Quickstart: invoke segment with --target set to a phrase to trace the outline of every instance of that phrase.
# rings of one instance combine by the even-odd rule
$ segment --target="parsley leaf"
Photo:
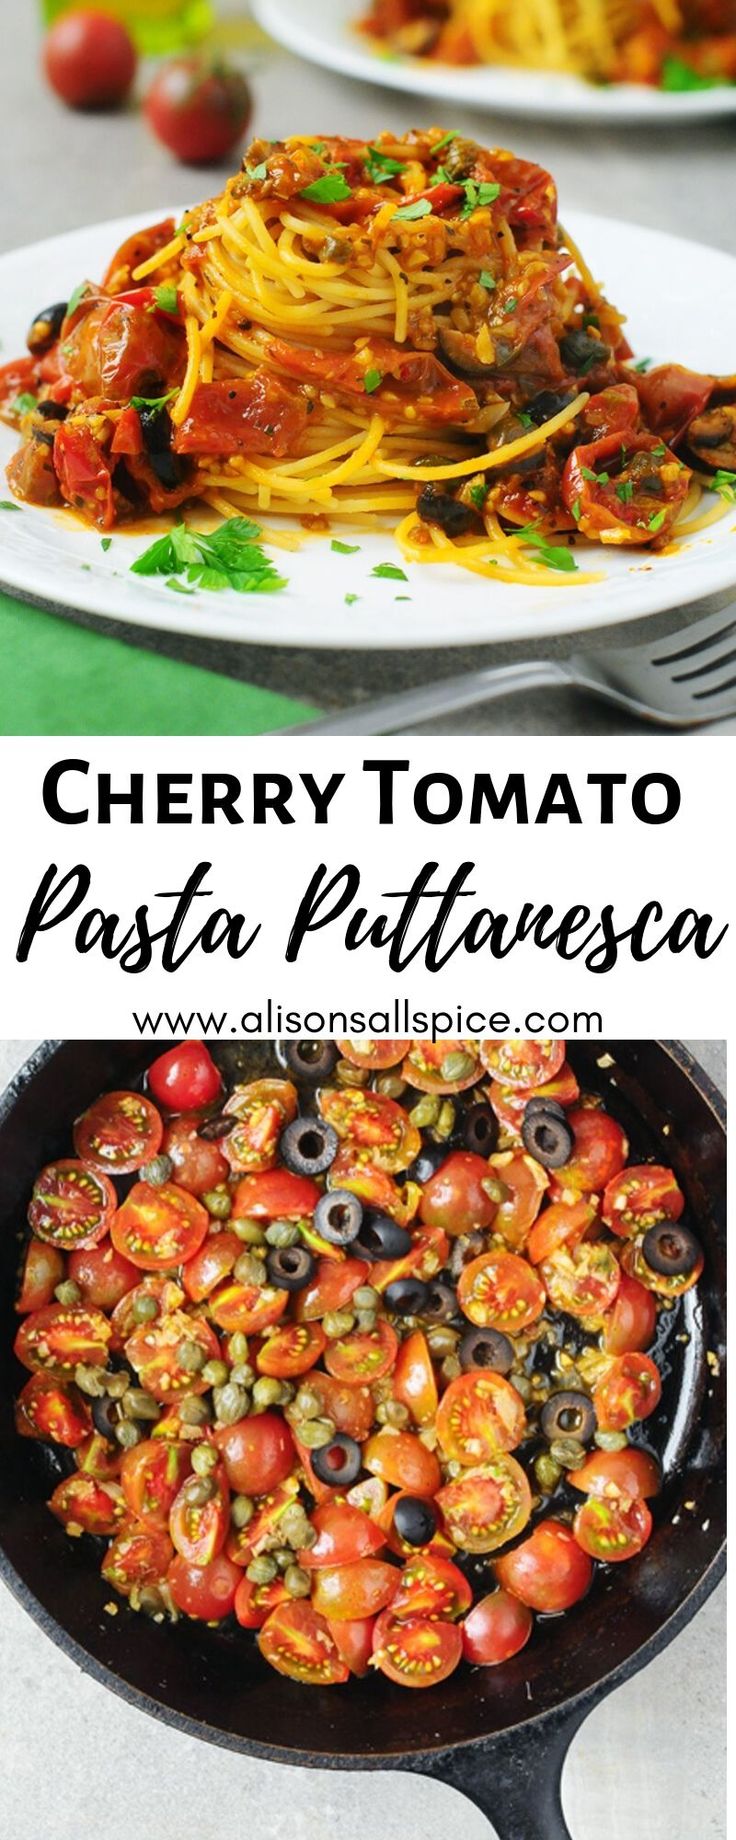
[[[85,281],[76,286],[68,300],[66,315],[67,318],[71,317],[76,311],[87,291],[89,284]]]
[[[518,297],[511,295],[504,305],[503,312],[507,315],[513,312],[516,308],[518,304]]]
[[[576,523],[579,522],[582,509],[580,498],[576,497],[571,507],[571,512]]]
[[[523,427],[528,430],[537,425],[531,415],[526,411],[521,410],[517,412],[517,419]]]
[[[245,167],[245,173],[249,181],[257,183],[263,182],[267,177],[267,165],[265,161],[253,167]],[[313,149],[316,152],[321,152],[321,147]]]
[[[29,392],[23,392],[9,404],[11,412],[21,415],[29,412],[37,407],[38,401],[37,397],[33,394]]]
[[[711,489],[717,493],[728,503],[736,504],[736,473],[725,469],[718,469],[714,474],[710,483]]]
[[[382,153],[380,149],[373,146],[369,146],[364,164],[369,177],[376,186],[385,183],[391,178],[405,171],[406,164]]]
[[[428,199],[415,199],[395,211],[393,220],[412,221],[417,220],[431,214],[431,205]]]
[[[153,289],[155,308],[168,313],[178,315],[179,308],[177,288],[173,282],[159,284]]]
[[[653,533],[660,530],[665,521],[665,510],[661,510],[651,515],[648,521],[648,529]]]
[[[615,489],[617,497],[622,504],[627,504],[632,501],[634,489],[633,482],[629,480],[625,480],[618,483]]]
[[[550,568],[564,572],[577,571],[577,564],[572,553],[567,547],[550,543],[538,526],[532,525],[520,528],[514,533],[526,543],[537,550],[544,565]]]
[[[350,607],[358,601],[360,597],[354,593],[347,593],[344,598],[346,606]]]
[[[254,541],[260,534],[259,526],[248,519],[236,516],[227,520],[210,535],[179,524],[149,547],[131,566],[133,572],[144,575],[163,574],[167,576],[184,575],[190,586],[219,591],[228,587],[238,592],[276,591],[286,586],[286,581],[278,575],[272,561]]]
[[[435,156],[453,142],[457,137],[457,131],[449,131],[444,134],[440,140],[431,147],[430,152],[430,156]]]
[[[651,358],[643,358],[635,363],[633,366],[634,371],[640,374],[645,374],[651,366],[652,360]]]
[[[610,483],[610,475],[604,471],[598,473],[584,466],[581,469],[583,477],[589,481],[597,484],[604,485]]]
[[[725,79],[716,75],[706,76],[700,74],[680,58],[673,54],[668,54],[663,61],[660,79],[660,87],[665,91],[675,93],[710,89]]]
[[[0,500],[0,510],[17,512],[21,510],[21,506],[14,501],[6,500]]]
[[[164,395],[153,398],[148,398],[141,396],[133,395],[130,400],[130,406],[138,411],[145,410],[157,411],[164,407],[178,392],[175,387]]]
[[[189,596],[194,595],[195,589],[186,587],[178,578],[172,577],[165,582],[166,588],[175,592]]]
[[[408,582],[408,577],[402,569],[393,563],[380,563],[373,568],[372,572],[372,576],[380,579],[399,580],[404,582]]]
[[[351,188],[347,183],[342,172],[337,169],[325,174],[302,189],[299,195],[311,202],[324,204],[342,201],[352,197]]]
[[[487,269],[482,269],[478,277],[479,283],[488,291],[494,291],[497,284],[495,279]]]
[[[467,180],[462,183],[465,197],[461,212],[461,218],[466,219],[478,208],[490,205],[498,198],[501,188],[499,183],[482,182],[478,183],[472,180]]]
[[[108,537],[103,537],[101,540],[101,547],[104,553],[105,552],[109,551],[112,543],[112,538]]]
[[[667,450],[664,442],[661,442],[651,450],[652,458],[661,458],[665,456]]]
[[[359,553],[360,545],[349,545],[337,539],[332,539],[331,544],[331,550],[336,553],[343,555],[350,555],[355,553]]]
[[[364,389],[366,393],[371,394],[375,392],[379,387],[383,380],[383,374],[376,368],[373,367],[366,370],[364,378]]]
[[[479,482],[470,486],[468,495],[472,503],[479,511],[483,510],[487,496],[488,488],[485,482]]]

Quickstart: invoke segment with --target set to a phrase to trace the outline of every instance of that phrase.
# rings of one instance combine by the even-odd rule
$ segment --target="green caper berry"
[[[534,1471],[537,1482],[544,1492],[550,1492],[555,1488],[560,1479],[562,1472],[561,1468],[549,1453],[541,1453],[534,1461]]]
[[[239,1362],[232,1368],[230,1376],[231,1381],[247,1389],[251,1387],[256,1377],[255,1371],[251,1365],[247,1362]]]
[[[335,1430],[333,1421],[323,1418],[307,1420],[300,1428],[299,1441],[308,1449],[320,1449],[333,1440]]]
[[[400,1100],[406,1090],[406,1083],[397,1073],[389,1072],[379,1076],[375,1083],[377,1092],[394,1100]]]
[[[605,1451],[617,1451],[623,1449],[627,1446],[628,1440],[625,1433],[620,1431],[609,1431],[597,1430],[594,1435],[594,1442],[601,1449]]]
[[[555,1462],[563,1469],[568,1470],[577,1469],[585,1461],[586,1451],[584,1446],[579,1440],[572,1437],[562,1437],[553,1440],[550,1445],[550,1454]]]
[[[454,1354],[459,1340],[459,1332],[443,1324],[439,1324],[427,1330],[427,1343],[431,1354],[440,1359]]]
[[[244,1333],[236,1332],[229,1338],[228,1347],[228,1357],[231,1363],[243,1363],[247,1361],[248,1355],[248,1341]]]
[[[362,1285],[353,1293],[352,1304],[359,1310],[376,1310],[381,1302],[381,1297],[379,1292],[369,1285]]]
[[[222,1387],[227,1383],[229,1376],[229,1368],[223,1360],[214,1359],[207,1362],[201,1371],[201,1378],[209,1385],[213,1387]]]
[[[228,1219],[232,1209],[232,1202],[228,1191],[223,1188],[205,1192],[200,1198],[210,1216],[216,1219]]]
[[[331,1340],[336,1340],[350,1333],[355,1325],[355,1318],[353,1312],[345,1310],[328,1311],[322,1319],[322,1326],[327,1337]]]
[[[287,1546],[272,1547],[272,1555],[280,1571],[284,1572],[293,1562],[293,1550]]]
[[[217,1450],[211,1445],[203,1441],[195,1445],[191,1453],[191,1467],[198,1476],[208,1476],[217,1466],[219,1459]]]
[[[153,1617],[164,1613],[166,1606],[161,1591],[154,1585],[143,1585],[140,1590],[138,1600],[138,1606],[143,1614]]]
[[[440,1113],[440,1099],[429,1094],[423,1096],[412,1109],[409,1114],[410,1121],[418,1129],[424,1129],[435,1125]]]
[[[160,1186],[169,1181],[173,1175],[174,1169],[173,1160],[163,1152],[157,1155],[141,1167],[138,1173],[138,1179],[144,1181],[153,1186]]]
[[[461,1364],[456,1355],[449,1355],[442,1361],[441,1370],[443,1377],[449,1381],[458,1377],[462,1371]]]
[[[192,1395],[188,1395],[179,1399],[177,1406],[178,1415],[182,1423],[194,1426],[202,1425],[209,1422],[211,1417],[211,1412],[209,1404],[205,1399]]]
[[[213,1403],[217,1419],[224,1424],[233,1424],[247,1414],[249,1403],[248,1395],[245,1389],[230,1381],[221,1387],[216,1387],[213,1392]]]
[[[266,1230],[265,1238],[268,1244],[275,1249],[287,1249],[293,1246],[298,1242],[300,1237],[299,1230],[296,1224],[285,1220],[275,1220],[270,1223]]]
[[[294,1404],[296,1414],[305,1419],[314,1418],[320,1414],[322,1407],[322,1402],[318,1395],[311,1391],[306,1387],[299,1387]]]
[[[105,1370],[98,1366],[79,1364],[75,1370],[74,1379],[79,1389],[88,1397],[97,1398],[103,1397],[106,1391],[106,1382],[107,1376]]]
[[[195,1374],[201,1371],[206,1362],[206,1356],[204,1351],[198,1343],[193,1341],[183,1341],[178,1347],[176,1357],[178,1366],[186,1372]]]
[[[245,1244],[261,1246],[266,1243],[265,1231],[261,1223],[254,1219],[245,1217],[236,1219],[232,1223],[232,1230],[238,1239]]]
[[[276,1562],[269,1554],[263,1553],[253,1559],[246,1569],[246,1576],[253,1583],[259,1585],[265,1585],[273,1581],[277,1575],[278,1569]]]
[[[233,1525],[238,1529],[242,1530],[249,1524],[255,1511],[254,1502],[244,1494],[237,1494],[232,1498],[230,1512]]]
[[[106,1376],[105,1389],[108,1396],[113,1399],[121,1399],[128,1390],[131,1383],[130,1374],[124,1370],[117,1372],[112,1372]]]
[[[436,1137],[443,1140],[451,1135],[455,1124],[455,1108],[449,1100],[445,1100],[441,1105],[439,1115],[434,1129]]]
[[[257,1409],[262,1410],[270,1406],[281,1403],[283,1399],[283,1389],[282,1384],[277,1378],[266,1376],[261,1376],[255,1382],[252,1393],[253,1404]]]
[[[122,1406],[123,1412],[129,1417],[134,1419],[139,1418],[146,1420],[155,1421],[160,1417],[161,1407],[151,1394],[141,1387],[129,1387],[123,1397]]]
[[[375,1310],[360,1310],[356,1312],[355,1324],[358,1330],[362,1332],[371,1332],[375,1327],[377,1319],[377,1314]]]
[[[67,1307],[71,1307],[80,1302],[82,1294],[80,1287],[71,1279],[65,1279],[54,1289],[54,1296],[59,1303]]]
[[[197,1476],[187,1481],[184,1490],[187,1505],[192,1505],[197,1507],[206,1505],[215,1495],[217,1486],[213,1478],[206,1475],[204,1476]]]
[[[237,1282],[247,1286],[258,1286],[263,1283],[265,1274],[264,1263],[251,1252],[244,1252],[237,1260],[233,1270],[233,1277]]]
[[[141,1441],[142,1433],[139,1427],[129,1421],[122,1420],[115,1428],[115,1438],[124,1449],[130,1449],[134,1447]]]
[[[304,1508],[300,1502],[294,1501],[281,1517],[279,1524],[287,1542],[292,1547],[305,1545],[305,1537],[310,1530],[310,1524],[307,1518]]]
[[[368,1085],[371,1077],[370,1069],[353,1065],[341,1058],[337,1063],[334,1072],[334,1077],[340,1085],[350,1087],[364,1087]]]
[[[442,1061],[440,1071],[443,1082],[452,1083],[467,1078],[475,1071],[476,1063],[475,1057],[466,1051],[462,1050],[454,1050],[447,1054]]]
[[[311,1581],[309,1573],[298,1565],[291,1563],[286,1569],[284,1575],[284,1583],[290,1595],[296,1598],[302,1598],[308,1596],[311,1590]]]
[[[132,1306],[132,1316],[137,1323],[141,1324],[155,1320],[159,1314],[159,1304],[155,1297],[145,1293],[134,1299]]]
[[[410,1414],[406,1406],[397,1400],[390,1399],[377,1409],[377,1417],[384,1413],[383,1422],[398,1428],[405,1426],[409,1422]]]

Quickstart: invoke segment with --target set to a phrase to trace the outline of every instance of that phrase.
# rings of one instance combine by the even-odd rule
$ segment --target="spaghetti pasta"
[[[240,174],[177,226],[168,220],[130,238],[114,256],[102,284],[77,292],[54,336],[25,360],[27,389],[18,397],[18,365],[6,367],[5,413],[25,437],[8,473],[16,494],[38,502],[66,501],[100,528],[200,500],[221,515],[256,513],[318,530],[339,520],[365,528],[394,523],[399,549],[414,561],[450,564],[493,579],[557,585],[582,576],[573,553],[585,543],[664,547],[686,511],[692,529],[702,488],[692,471],[728,467],[736,441],[736,384],[665,365],[645,376],[632,366],[621,319],[559,220],[551,176],[534,164],[438,130],[365,142],[305,137],[251,145]]]

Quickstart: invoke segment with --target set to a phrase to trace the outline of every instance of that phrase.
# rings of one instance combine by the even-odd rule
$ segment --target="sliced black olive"
[[[235,1128],[239,1121],[235,1114],[220,1113],[204,1121],[197,1126],[197,1135],[204,1140],[216,1142],[228,1136]]]
[[[411,1234],[388,1214],[371,1213],[363,1214],[359,1232],[353,1242],[356,1251],[365,1259],[402,1259],[411,1247]]]
[[[464,1371],[473,1371],[477,1369],[486,1369],[505,1375],[510,1372],[514,1362],[514,1349],[511,1340],[503,1333],[490,1328],[478,1328],[469,1331],[464,1335],[457,1349],[457,1356]]]
[[[423,1314],[428,1287],[424,1281],[416,1277],[410,1276],[392,1282],[384,1291],[384,1299],[387,1307],[392,1313],[405,1316]]]
[[[69,413],[68,406],[54,401],[49,398],[38,403],[36,413],[45,420],[64,421]]]
[[[483,151],[477,143],[456,134],[442,154],[442,165],[450,180],[454,182],[470,175],[478,159],[484,159]]]
[[[534,1096],[527,1101],[524,1110],[524,1115],[530,1117],[538,1113],[550,1113],[565,1122],[566,1114],[564,1108],[558,1101],[541,1096]]]
[[[266,1264],[269,1280],[275,1287],[289,1291],[296,1291],[302,1289],[309,1283],[315,1269],[315,1259],[306,1247],[296,1245],[289,1247],[271,1249],[266,1256]]]
[[[409,1180],[423,1184],[429,1181],[446,1159],[448,1154],[447,1144],[433,1144],[429,1142],[423,1145],[407,1172]]]
[[[457,1314],[458,1308],[457,1295],[452,1285],[441,1280],[435,1279],[427,1282],[425,1299],[422,1310],[422,1316],[431,1321],[438,1322],[450,1321]]]
[[[540,1415],[540,1424],[543,1434],[550,1443],[561,1437],[571,1437],[584,1444],[590,1441],[596,1429],[597,1423],[595,1411],[591,1399],[582,1391],[568,1390],[555,1393],[545,1402]]]
[[[464,1118],[462,1128],[464,1145],[469,1150],[485,1156],[490,1156],[496,1148],[499,1132],[498,1122],[491,1106],[481,1101],[469,1108]]]
[[[40,355],[49,350],[59,335],[67,310],[67,301],[55,303],[43,309],[35,315],[28,332],[26,341],[29,351],[36,355]]]
[[[93,1424],[98,1433],[112,1442],[115,1440],[115,1429],[120,1420],[120,1401],[106,1394],[99,1397],[93,1397],[90,1402]]]
[[[684,1225],[666,1220],[650,1228],[643,1238],[642,1251],[645,1260],[650,1269],[661,1275],[672,1277],[687,1276],[696,1268],[702,1257],[702,1248],[696,1236]]]
[[[543,1167],[552,1169],[561,1167],[569,1161],[574,1147],[574,1134],[567,1120],[548,1110],[538,1110],[530,1114],[526,1109],[521,1128],[521,1137],[526,1149]]]
[[[475,510],[439,487],[430,483],[423,488],[417,499],[417,510],[423,521],[436,525],[451,538],[462,535],[473,529],[478,529],[478,515]]]
[[[362,1466],[362,1455],[360,1446],[352,1437],[338,1432],[331,1441],[310,1453],[310,1460],[315,1474],[322,1483],[343,1486],[351,1486],[357,1479]]]
[[[398,1501],[394,1512],[393,1523],[395,1531],[406,1544],[417,1547],[425,1546],[431,1540],[437,1529],[437,1514],[432,1502],[428,1499],[409,1496],[404,1496]]]
[[[174,489],[182,482],[185,472],[182,461],[172,450],[173,427],[166,405],[155,407],[140,408],[138,412],[144,444],[153,470],[160,482],[165,488]]]
[[[526,407],[526,412],[534,423],[539,426],[566,408],[574,399],[573,395],[568,392],[560,392],[549,390],[545,390],[538,393]]]
[[[286,1069],[299,1079],[317,1086],[332,1075],[339,1056],[338,1051],[333,1041],[317,1040],[290,1041],[281,1043],[279,1057]]]
[[[309,1117],[298,1117],[289,1124],[282,1133],[279,1140],[279,1149],[286,1167],[294,1174],[314,1177],[325,1172],[332,1164],[337,1154],[339,1142],[335,1128],[322,1120]]]
[[[560,343],[560,353],[566,367],[577,374],[583,374],[597,366],[607,363],[611,355],[610,348],[598,338],[593,337],[589,332],[582,330],[573,330],[565,335]]]
[[[359,1198],[350,1191],[335,1189],[321,1196],[316,1206],[313,1217],[315,1230],[334,1245],[345,1246],[354,1242],[363,1222],[363,1209]]]

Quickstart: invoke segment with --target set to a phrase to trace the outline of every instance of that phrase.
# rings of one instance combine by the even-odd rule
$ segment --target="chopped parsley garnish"
[[[351,197],[351,188],[347,183],[341,170],[334,168],[302,189],[299,195],[309,201],[321,204],[326,204],[343,201]]]
[[[476,209],[490,205],[498,198],[501,188],[499,183],[483,182],[478,183],[472,180],[465,180],[462,185],[465,196],[460,216],[464,219],[472,215]]]
[[[685,61],[673,54],[668,54],[663,61],[660,78],[660,87],[667,92],[683,92],[709,89],[727,80],[724,75],[702,75],[688,65]]]
[[[534,418],[526,411],[520,410],[517,413],[517,418],[523,428],[528,430],[535,426]]]
[[[654,533],[660,530],[664,523],[666,514],[663,509],[651,515],[648,521],[648,529]]]
[[[130,406],[138,411],[145,410],[158,411],[166,405],[172,397],[178,394],[178,390],[174,388],[164,395],[152,398],[135,395],[130,398]]]
[[[395,596],[395,602],[410,602],[412,597],[406,596],[401,595],[399,596]]]
[[[434,144],[430,150],[430,155],[433,157],[443,150],[457,138],[457,131],[447,131],[438,142]]]
[[[351,555],[359,552],[361,546],[347,544],[340,540],[336,539],[332,539],[331,544],[331,550],[336,553],[343,555]]]
[[[633,369],[639,374],[645,374],[651,366],[652,360],[651,358],[644,358],[633,364]]]
[[[488,488],[485,482],[479,482],[470,486],[468,495],[475,508],[482,512],[487,496]]]
[[[181,581],[174,577],[170,577],[165,584],[166,588],[175,592],[189,596],[193,595],[195,591],[194,588],[186,587]]]
[[[377,185],[385,183],[393,177],[405,171],[406,164],[382,153],[380,149],[373,146],[369,146],[365,161],[366,170],[370,179]]]
[[[572,515],[576,523],[579,522],[582,509],[580,498],[578,496],[574,501],[571,507]]]
[[[480,285],[489,292],[495,290],[497,284],[495,279],[487,269],[482,269],[478,278]]]
[[[345,605],[349,607],[356,603],[360,597],[354,593],[346,593],[345,598],[344,596]]]
[[[8,500],[0,500],[0,510],[7,511],[11,511],[15,512],[20,511],[21,507],[16,502]]]
[[[581,469],[583,477],[590,482],[605,485],[610,482],[610,475],[604,471],[598,473],[584,466]]]
[[[383,380],[383,374],[377,369],[372,367],[366,370],[364,378],[364,388],[366,393],[371,394],[375,392],[379,387]]]
[[[372,573],[373,577],[381,579],[396,580],[404,582],[408,582],[408,577],[402,569],[393,563],[380,563],[373,568]]]
[[[411,221],[420,219],[430,214],[432,208],[428,199],[417,198],[397,209],[394,215],[394,220]]]
[[[144,575],[162,574],[168,576],[183,575],[190,586],[218,591],[227,588],[240,592],[274,592],[286,586],[286,580],[279,576],[271,559],[267,557],[255,540],[260,534],[260,526],[245,518],[233,516],[210,535],[194,530],[181,523],[151,545],[131,566],[133,572]]]
[[[617,484],[615,489],[617,497],[622,504],[629,504],[633,498],[634,489],[632,480],[624,480]]]
[[[518,297],[514,296],[511,296],[504,305],[503,312],[507,315],[513,312],[516,308],[518,304]]]
[[[104,553],[105,552],[109,551],[112,543],[112,538],[108,536],[101,538],[101,547]]]
[[[577,564],[571,552],[567,547],[550,543],[538,526],[530,525],[516,530],[514,534],[539,552],[540,559],[546,567],[565,572],[577,571]]]
[[[711,489],[720,495],[728,503],[736,504],[736,472],[718,468],[710,482]]]
[[[661,442],[651,450],[652,458],[661,458],[665,456],[667,450],[664,442]]]
[[[179,309],[177,288],[173,282],[159,284],[153,289],[155,307],[164,312],[178,315]]]
[[[69,296],[67,303],[66,314],[67,319],[71,319],[72,314],[76,312],[80,302],[84,297],[87,291],[87,281],[80,281],[79,286],[74,288],[73,292]]]
[[[267,165],[265,161],[253,167],[245,167],[245,173],[249,181],[259,183],[264,181],[267,177]],[[321,153],[322,149],[321,146],[312,149],[317,153]]]
[[[11,402],[10,406],[11,412],[22,415],[31,411],[37,407],[38,401],[37,397],[33,394],[29,392],[23,392]]]

